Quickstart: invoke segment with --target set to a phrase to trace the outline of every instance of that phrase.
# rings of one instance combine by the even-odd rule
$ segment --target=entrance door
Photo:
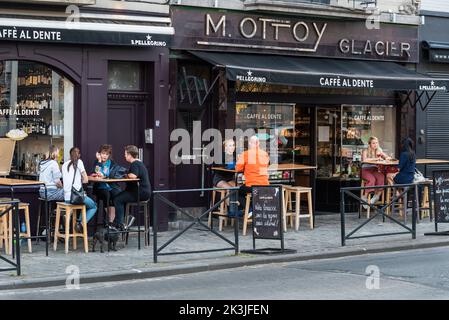
[[[136,145],[141,153],[139,156],[145,164],[147,168],[152,168],[153,158],[150,150],[145,143],[144,135],[144,131],[148,123],[148,114],[145,102],[136,100],[132,101],[124,101],[110,100],[108,103],[108,143],[113,146],[114,158],[115,161],[122,166],[129,167],[129,165],[124,158],[124,148],[128,145]]]

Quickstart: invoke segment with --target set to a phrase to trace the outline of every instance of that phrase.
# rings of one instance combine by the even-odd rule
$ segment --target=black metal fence
[[[0,205],[3,209],[0,209],[0,218],[6,215],[12,214],[12,222],[14,226],[8,226],[8,228],[12,228],[13,240],[12,242],[11,240],[13,257],[15,256],[15,261],[8,259],[0,254],[0,259],[14,267],[12,268],[4,268],[0,269],[0,272],[12,271],[16,271],[18,276],[22,275],[21,274],[21,269],[20,238],[19,215],[19,201],[0,201]],[[2,235],[8,240],[8,234]],[[8,232],[5,227],[3,232]],[[4,223],[8,224],[8,222],[4,220]],[[10,220],[7,216],[6,220]]]
[[[230,250],[234,250],[236,255],[239,253],[238,233],[239,227],[239,221],[237,213],[238,195],[239,187],[235,187],[231,188],[211,188],[193,189],[171,190],[162,190],[153,192],[153,256],[153,261],[157,264],[158,256],[167,255],[202,253]],[[200,250],[169,252],[161,252],[167,247],[195,225],[200,225],[207,231],[208,231],[220,238],[230,245],[230,247],[222,248]],[[179,212],[191,220],[187,226],[158,248],[157,236],[158,232],[156,205],[156,201],[160,201]],[[223,190],[228,191],[225,197],[222,198],[208,209],[196,217],[189,213],[184,209],[175,204],[164,195],[170,195],[184,193],[204,192],[223,191]],[[234,228],[234,243],[213,229],[213,223],[212,218],[210,227],[201,220],[207,216],[218,208],[222,202],[229,200],[230,200],[229,205],[230,212],[235,213],[234,217],[230,217],[235,219]]]
[[[341,240],[342,246],[346,246],[346,240],[374,237],[407,234],[412,234],[412,239],[416,239],[416,230],[417,214],[419,210],[419,191],[420,183],[413,183],[411,184],[404,184],[360,187],[350,187],[340,189],[341,195],[340,205],[341,223]],[[346,197],[352,198],[358,201],[362,205],[368,205],[373,213],[373,215],[363,222],[353,230],[346,234],[345,205]],[[359,230],[379,216],[381,216],[383,220],[387,219],[392,221],[407,231],[364,235],[354,236]],[[411,228],[393,217],[392,215],[388,214],[387,210],[393,212],[396,204],[397,204],[399,199],[404,199],[403,204],[405,210],[407,210],[408,202],[407,197],[409,193],[411,195],[412,207],[412,224]],[[392,189],[392,196],[390,201],[379,204],[371,204],[361,198],[361,192],[368,189],[373,189],[377,190],[381,189],[385,192]],[[430,217],[432,217],[432,206],[430,203],[429,208],[425,208],[430,211]],[[429,199],[431,199],[430,194],[430,186],[428,189],[429,195]],[[426,182],[424,185],[428,185]]]

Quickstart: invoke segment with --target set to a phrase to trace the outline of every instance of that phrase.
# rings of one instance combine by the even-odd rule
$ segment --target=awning
[[[423,40],[422,45],[424,49],[428,50],[428,57],[430,62],[443,63],[449,63],[449,43],[443,42],[428,41],[424,41]]]
[[[146,23],[128,22],[120,20],[101,20],[97,22],[83,20],[72,22],[58,19],[14,18],[0,16],[0,40],[13,41],[47,42],[52,43],[90,44],[101,45],[116,45],[136,47],[168,47],[171,39],[174,33],[173,27],[161,23],[151,22]]]
[[[280,56],[206,52],[201,51],[189,51],[194,55],[214,65],[226,68],[226,75],[229,80],[256,83],[264,83],[326,88],[359,88],[401,90],[436,91],[447,91],[449,87],[449,79],[435,78],[412,71],[393,62],[364,61],[352,60]]]

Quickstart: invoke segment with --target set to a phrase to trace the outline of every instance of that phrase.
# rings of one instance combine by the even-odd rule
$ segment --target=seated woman
[[[365,184],[366,187],[377,186],[384,185],[384,174],[379,171],[378,165],[370,164],[362,164],[361,177],[366,181]],[[373,136],[368,139],[368,148],[362,152],[362,162],[367,161],[387,160],[392,159],[383,152],[379,145],[379,140]],[[362,195],[362,199],[367,202],[367,197],[369,193],[374,193],[374,195],[371,199],[371,205],[378,201],[382,193],[382,189],[365,189],[365,193]],[[365,204],[364,207],[366,209],[369,207]]]
[[[39,181],[45,182],[47,191],[46,195],[44,186],[39,190],[40,197],[49,201],[64,201],[64,193],[63,186],[61,181],[62,175],[57,161],[56,160],[58,156],[59,152],[59,148],[53,145],[49,146],[49,153],[45,160],[42,160],[39,164]]]
[[[393,181],[396,184],[408,184],[413,183],[416,166],[416,158],[415,153],[413,147],[413,141],[409,138],[405,138],[401,144],[401,152],[398,166],[399,172],[392,176],[391,181],[388,182],[393,185]]]
[[[81,189],[83,184],[88,183],[88,178],[83,162],[80,158],[80,149],[76,147],[72,147],[70,151],[70,160],[64,163],[62,167],[63,182],[64,188],[64,196],[65,202],[70,203],[72,191],[72,186],[77,190]],[[96,204],[90,197],[86,196],[84,198],[84,204],[87,210],[86,215],[87,224],[94,216],[97,210]],[[80,234],[82,231],[81,217],[77,217],[76,231]]]
[[[235,170],[235,144],[232,139],[228,139],[223,142],[224,152],[221,163],[215,166],[220,166],[230,170]],[[214,187],[221,188],[229,188],[235,186],[235,173],[215,170],[213,173],[213,183]]]
[[[93,193],[97,198],[98,202],[100,199],[107,210],[109,218],[108,222],[111,223],[115,220],[115,208],[113,204],[113,199],[122,191],[118,183],[95,183],[94,186]],[[101,177],[107,177],[105,178],[113,177],[113,173],[118,166],[112,159],[112,145],[105,144],[100,146],[99,150],[96,154],[96,160],[94,164],[94,171],[96,176]]]

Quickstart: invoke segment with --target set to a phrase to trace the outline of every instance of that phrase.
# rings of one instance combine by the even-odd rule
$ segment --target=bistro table
[[[393,160],[370,160],[361,162],[363,167],[363,164],[377,165],[390,166],[396,166],[399,164],[399,160],[395,159],[391,159]],[[425,167],[428,165],[436,165],[449,164],[449,160],[429,159],[416,159],[416,165],[425,165]],[[430,192],[430,188],[428,189],[429,195],[429,202],[431,202]],[[432,219],[432,214],[430,214],[430,219]],[[362,179],[361,174],[360,175],[360,179]],[[419,212],[419,208],[418,206],[418,210]],[[431,209],[430,207],[430,211],[431,213]]]
[[[45,182],[33,180],[14,179],[8,178],[0,178],[0,186],[7,187],[10,189],[11,195],[11,201],[14,201],[14,188],[20,187],[24,187],[43,186],[45,189],[45,197],[47,200],[47,190]],[[48,256],[49,234],[49,219],[48,204],[45,200],[45,210],[46,232],[46,236],[40,236],[38,235],[27,238],[23,237],[20,239],[37,239],[46,238],[46,256]],[[14,246],[13,249],[13,257],[14,255]]]
[[[294,164],[273,164],[268,166],[268,171],[290,171],[289,178],[289,183],[291,184],[293,183],[292,176],[293,171],[302,171],[311,170],[311,178],[313,187],[312,188],[312,193],[313,197],[312,204],[313,210],[315,210],[316,192],[315,193],[316,185],[316,171],[317,167],[312,165]],[[237,187],[238,172],[239,174],[240,172],[231,169],[227,169],[223,167],[212,167],[211,169],[216,171],[229,172],[235,174],[235,183]],[[315,213],[313,217],[315,224]]]
[[[115,233],[121,233],[138,232],[138,247],[139,251],[141,249],[140,234],[141,233],[140,226],[140,205],[139,207],[140,199],[140,179],[136,178],[117,178],[119,179],[111,178],[98,177],[92,176],[88,176],[88,181],[91,183],[113,183],[132,182],[136,182],[137,184],[137,197],[138,211],[137,215],[138,215],[137,219],[138,223],[138,231],[131,231],[127,230],[123,231],[118,231]],[[100,208],[102,212],[104,211],[104,207]],[[108,227],[107,232],[109,235],[109,229]]]

